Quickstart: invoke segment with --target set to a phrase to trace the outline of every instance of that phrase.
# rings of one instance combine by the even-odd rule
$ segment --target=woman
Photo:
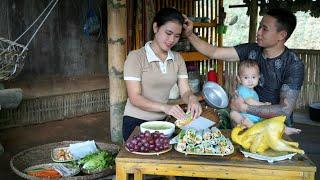
[[[144,122],[148,121],[165,120],[166,116],[170,115],[178,119],[184,118],[185,114],[182,108],[178,105],[171,105],[167,104],[170,91],[174,84],[178,83],[180,94],[183,100],[188,106],[188,111],[192,114],[193,118],[197,118],[202,112],[201,106],[198,101],[197,97],[193,95],[189,87],[186,66],[184,61],[178,53],[171,51],[171,48],[178,42],[181,35],[184,19],[181,13],[175,9],[171,8],[164,8],[157,13],[153,21],[153,28],[154,36],[153,40],[148,42],[140,49],[130,52],[125,62],[124,69],[124,78],[126,85],[128,94],[128,98],[124,113],[123,122],[123,134],[124,140],[127,140],[134,128]]]

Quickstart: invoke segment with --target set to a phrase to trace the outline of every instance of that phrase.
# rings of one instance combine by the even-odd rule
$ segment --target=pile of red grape
[[[139,134],[135,136],[131,139],[127,140],[126,144],[125,144],[128,150],[132,152],[158,152],[169,149],[170,147],[169,140],[164,134],[159,132],[160,131],[156,131],[153,133],[148,132],[150,131],[145,131],[144,133],[140,132]]]

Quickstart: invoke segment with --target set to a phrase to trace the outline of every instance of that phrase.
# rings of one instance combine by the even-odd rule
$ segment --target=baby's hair
[[[240,61],[238,68],[238,72],[239,76],[240,74],[244,68],[251,68],[256,67],[258,70],[259,73],[259,66],[257,61],[250,59],[246,59],[248,60],[244,60]]]

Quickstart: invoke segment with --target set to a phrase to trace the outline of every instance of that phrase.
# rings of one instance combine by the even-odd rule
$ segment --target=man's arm
[[[212,59],[217,59],[229,61],[238,61],[239,57],[234,47],[218,47],[214,45],[212,45],[205,41],[201,39],[193,33],[193,22],[190,20],[184,15],[185,20],[185,24],[183,25],[184,31],[184,35],[185,35],[196,50],[208,57]]]
[[[281,87],[280,98],[280,103],[276,105],[264,106],[252,106],[248,105],[246,111],[247,112],[263,118],[269,118],[274,117],[280,115],[286,115],[288,118],[292,113],[293,111],[300,92],[300,90],[298,90],[290,89],[289,86],[285,85]]]
[[[270,104],[272,103],[266,102],[261,102],[256,100],[252,98],[250,98],[244,101],[249,105],[254,106],[272,105]]]

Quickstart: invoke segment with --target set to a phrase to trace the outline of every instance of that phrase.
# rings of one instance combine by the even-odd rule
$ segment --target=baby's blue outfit
[[[258,95],[255,90],[241,85],[240,84],[237,88],[237,90],[240,96],[245,100],[249,99],[250,98],[255,99],[253,100],[259,101],[259,99]],[[254,123],[256,123],[262,120],[261,119],[261,118],[257,116],[251,114],[245,113],[239,113],[243,116],[247,118]]]

